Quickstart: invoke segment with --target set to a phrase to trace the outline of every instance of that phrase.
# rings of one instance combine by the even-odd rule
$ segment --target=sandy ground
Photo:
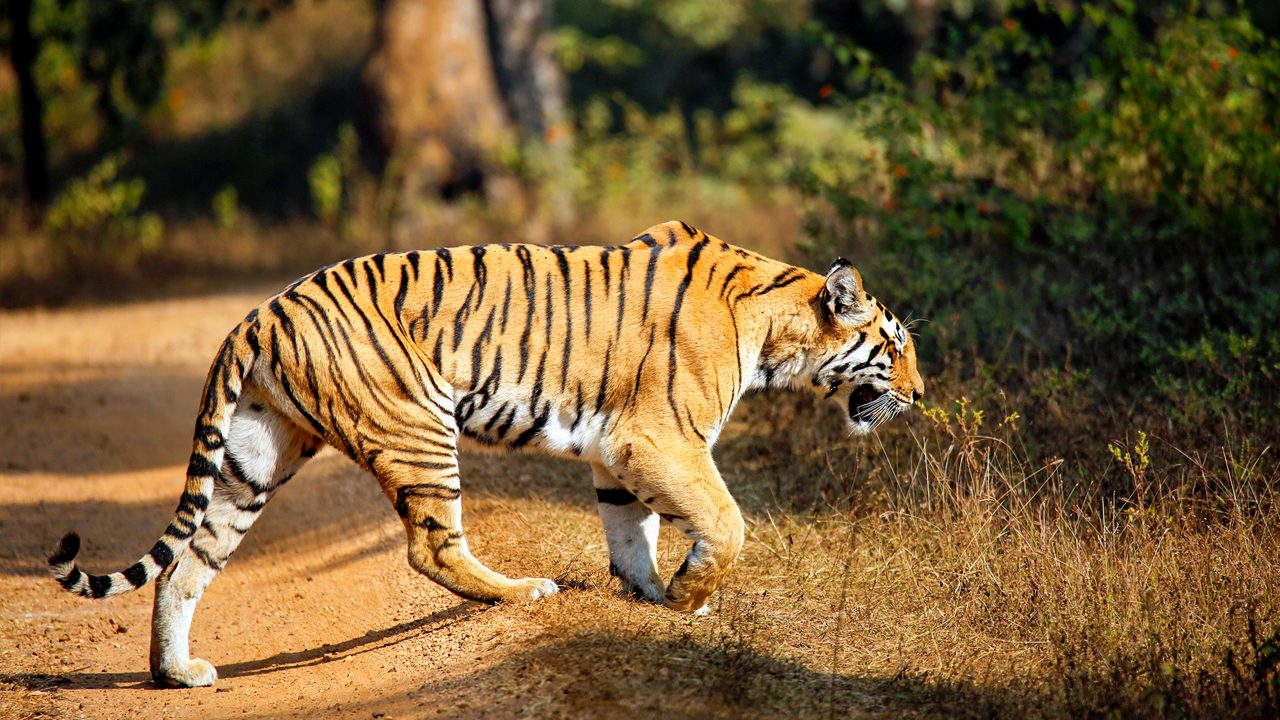
[[[401,525],[372,479],[331,449],[323,451],[275,499],[199,606],[193,629],[193,652],[217,665],[221,677],[215,689],[160,690],[146,672],[152,588],[96,603],[63,593],[46,574],[43,557],[64,531],[75,529],[84,537],[81,565],[94,573],[118,570],[147,550],[167,522],[181,489],[198,394],[210,359],[224,335],[269,289],[220,295],[92,309],[0,313],[0,717],[175,718],[630,716],[769,715],[768,707],[737,693],[722,671],[736,668],[732,646],[708,646],[689,639],[691,619],[616,597],[585,466],[560,461],[494,456],[464,457],[464,501],[468,534],[476,554],[502,573],[558,577],[567,591],[538,604],[492,607],[462,601],[413,572],[404,561]],[[854,682],[835,687],[821,674],[786,662],[751,665],[814,697],[839,692],[840,716],[855,708],[874,709]],[[720,667],[720,687],[707,689],[701,667]],[[681,548],[665,539],[663,561],[669,573]]]

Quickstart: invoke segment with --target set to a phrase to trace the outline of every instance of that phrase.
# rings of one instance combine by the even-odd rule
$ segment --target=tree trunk
[[[33,218],[39,215],[49,200],[49,185],[46,140],[43,127],[42,104],[36,87],[33,70],[39,49],[38,40],[32,35],[30,23],[32,0],[10,0],[9,7],[12,32],[12,62],[19,84],[21,136],[23,155],[24,188],[29,211]]]
[[[566,134],[563,122],[564,88],[546,36],[550,18],[550,0],[386,0],[380,7],[377,46],[365,69],[365,81],[372,94],[377,126],[401,185],[401,208],[425,196],[452,196],[460,192],[483,191],[490,201],[509,201],[515,181],[502,168],[501,153],[514,145],[524,132],[563,146]]]

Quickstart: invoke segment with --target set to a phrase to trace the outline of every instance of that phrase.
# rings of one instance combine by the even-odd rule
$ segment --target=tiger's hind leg
[[[321,447],[323,441],[292,424],[256,398],[252,389],[246,388],[231,423],[223,466],[202,523],[188,545],[169,568],[157,578],[153,612],[150,657],[151,674],[157,683],[164,686],[191,687],[212,685],[218,676],[213,666],[203,659],[189,657],[189,632],[195,609],[205,589],[226,563],[273,494]]]
[[[402,520],[408,536],[408,561],[413,568],[459,596],[484,602],[535,600],[557,592],[558,586],[551,580],[538,578],[511,579],[488,568],[472,555],[463,532],[461,496],[456,455],[456,431],[442,422],[432,428],[423,428],[418,443],[430,442],[432,449],[428,451],[376,450],[371,464],[378,479]]]
[[[657,544],[659,528],[659,516],[647,507],[630,491],[613,471],[597,463],[592,463],[593,481],[597,498],[597,506],[610,552],[610,573],[619,578],[624,593],[655,603],[662,603],[664,595],[663,583],[657,568]]]

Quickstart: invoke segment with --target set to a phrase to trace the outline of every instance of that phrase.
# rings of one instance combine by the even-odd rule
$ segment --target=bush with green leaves
[[[1280,47],[1257,30],[1243,12],[1213,15],[1187,8],[1152,25],[1129,3],[1063,5],[1023,2],[1009,18],[952,29],[938,52],[919,57],[910,86],[878,67],[870,53],[828,37],[847,70],[850,96],[831,108],[794,113],[779,131],[798,183],[819,204],[809,219],[817,251],[862,250],[880,292],[932,320],[921,348],[926,362],[985,367],[1009,383],[1032,382],[1024,364],[1086,371],[1099,401],[1090,411],[1100,414],[1147,402],[1184,427],[1205,426],[1209,433],[1224,412],[1276,427],[1280,385],[1280,246],[1280,146],[1274,125],[1280,117]]]
[[[109,260],[128,267],[142,255],[157,248],[163,237],[163,221],[153,213],[139,212],[145,191],[145,183],[140,179],[122,179],[117,176],[123,159],[118,153],[103,159],[84,176],[69,182],[51,205],[44,219],[44,230],[54,245],[69,259],[90,262]]]

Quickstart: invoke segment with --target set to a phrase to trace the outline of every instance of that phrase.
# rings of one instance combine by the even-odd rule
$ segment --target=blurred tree
[[[290,0],[129,0],[120,3],[100,0],[11,0],[7,3],[11,42],[11,58],[20,88],[24,188],[29,205],[37,214],[50,197],[47,144],[42,121],[43,105],[34,72],[43,45],[56,42],[70,54],[82,80],[96,90],[95,106],[109,134],[108,144],[119,144],[120,136],[149,109],[160,96],[165,79],[168,42],[213,31],[230,16],[262,16],[270,6],[286,5]]]
[[[11,38],[11,59],[19,86],[21,117],[21,139],[23,150],[23,171],[25,196],[28,206],[33,212],[47,203],[49,192],[48,180],[47,149],[43,128],[42,105],[35,83],[34,64],[39,52],[38,40],[31,31],[31,0],[11,0],[7,3]]]
[[[399,172],[403,198],[482,190],[490,200],[508,200],[513,183],[504,169],[504,159],[523,135],[546,139],[563,156],[565,151],[564,84],[550,47],[550,0],[380,0],[377,46],[364,73],[374,99],[374,112],[382,139]]]

